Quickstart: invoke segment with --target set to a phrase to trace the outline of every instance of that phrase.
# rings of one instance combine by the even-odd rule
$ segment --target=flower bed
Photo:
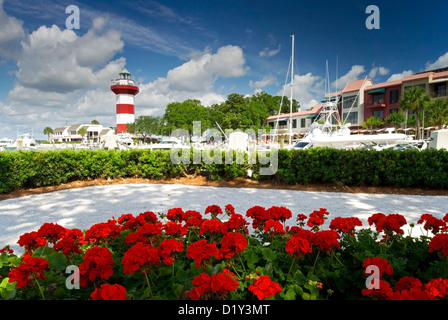
[[[324,207],[307,215],[302,213],[294,214],[288,208],[275,206],[267,209],[259,206],[251,207],[243,217],[229,204],[223,209],[216,205],[208,206],[204,213],[174,207],[166,213],[143,212],[137,215],[126,214],[92,226],[88,230],[68,229],[53,223],[45,223],[38,230],[22,235],[17,243],[26,251],[19,257],[6,247],[0,251],[0,292],[2,299],[55,299],[132,300],[155,299],[185,300],[212,299],[250,300],[381,299],[393,300],[411,299],[428,300],[448,298],[448,226],[448,213],[442,220],[425,213],[416,223],[410,223],[411,230],[418,225],[426,234],[415,238],[410,234],[405,235],[402,228],[409,223],[402,215],[377,213],[368,218],[369,227],[364,228],[358,218],[332,218],[327,229],[323,227],[330,214]],[[298,224],[288,228],[285,222],[292,219]]]

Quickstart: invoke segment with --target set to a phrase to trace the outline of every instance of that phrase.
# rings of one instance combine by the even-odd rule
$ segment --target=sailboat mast
[[[291,90],[290,97],[290,107],[289,136],[289,145],[291,148],[292,142],[292,122],[293,122],[292,118],[293,98],[294,75],[294,35],[291,35],[292,39],[292,47],[291,66],[291,82],[290,86]]]

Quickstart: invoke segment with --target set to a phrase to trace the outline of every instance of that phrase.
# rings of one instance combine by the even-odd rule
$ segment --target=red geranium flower
[[[309,241],[299,235],[295,234],[292,238],[287,241],[285,249],[287,253],[294,257],[298,259],[300,259],[307,253],[311,253],[312,249]]]
[[[88,285],[89,280],[93,282],[99,279],[104,279],[106,280],[113,275],[113,268],[114,262],[112,259],[112,254],[107,248],[101,247],[92,247],[86,251],[84,257],[84,261],[80,264],[79,268],[80,276],[80,283],[81,287],[86,288]]]
[[[237,254],[238,253],[242,252],[247,246],[248,242],[245,236],[240,233],[229,232],[221,239],[220,243],[221,247],[220,251],[221,255],[225,258],[230,258]]]
[[[139,227],[135,233],[131,233],[126,236],[125,241],[126,244],[132,244],[141,242],[142,243],[152,243],[156,242],[158,238],[162,235],[163,224],[160,222],[156,223],[146,223]]]
[[[204,220],[203,219],[201,214],[197,211],[191,210],[189,210],[185,212],[185,226],[186,228],[193,227],[200,227]]]
[[[173,209],[169,209],[167,213],[167,219],[174,222],[180,222],[184,221],[185,217],[185,215],[184,211],[180,208],[171,208]]]
[[[130,300],[126,295],[126,288],[118,284],[102,284],[100,288],[95,289],[95,291],[91,293],[90,297],[94,300]]]
[[[431,240],[429,244],[429,252],[439,251],[442,254],[442,258],[448,256],[448,234],[444,233],[440,234],[436,234]]]
[[[343,233],[353,236],[355,235],[355,227],[358,226],[362,226],[362,223],[360,219],[356,217],[335,217],[331,222],[329,226],[330,229],[342,234]]]
[[[37,230],[37,235],[45,239],[50,243],[54,243],[60,239],[64,236],[66,232],[65,228],[57,224],[51,223],[45,223]]]
[[[264,228],[264,232],[272,236],[273,236],[277,234],[284,234],[285,232],[283,226],[279,221],[271,219],[270,219],[266,221]]]
[[[307,226],[311,227],[311,228],[316,231],[320,228],[318,227],[324,224],[326,218],[325,215],[329,215],[329,212],[327,212],[327,209],[321,207],[319,211],[315,210],[309,215],[309,220],[308,218]]]
[[[368,218],[369,225],[375,224],[377,232],[385,231],[387,235],[393,232],[397,232],[395,233],[401,234],[405,232],[400,228],[407,223],[406,219],[402,215],[398,214],[390,214],[386,216],[382,213],[377,213]]]
[[[195,277],[192,281],[192,284],[196,286],[191,290],[189,295],[192,300],[197,300],[201,299],[206,300],[210,298],[224,299],[226,295],[230,292],[235,290],[239,285],[237,279],[233,273],[226,269],[224,269],[221,273],[210,275],[203,273]]]
[[[85,236],[86,241],[97,244],[103,243],[115,238],[120,234],[121,228],[117,225],[115,220],[108,220],[107,222],[103,223],[94,224],[86,231]]]
[[[448,281],[447,279],[437,278],[439,279],[434,279],[429,282],[424,286],[425,290],[431,294],[433,296],[440,299],[440,298],[444,298],[448,297]]]
[[[362,295],[365,296],[369,296],[377,300],[386,300],[390,298],[393,294],[393,290],[388,282],[381,280],[379,282],[379,288],[377,289],[373,288],[371,289],[362,289]]]
[[[219,251],[216,246],[215,242],[211,243],[207,243],[207,240],[203,239],[190,244],[187,249],[187,257],[195,260],[195,266],[200,269],[203,264],[205,267],[206,261],[211,260],[211,257],[219,258]]]
[[[182,252],[184,251],[184,247],[182,242],[174,239],[164,239],[158,246],[157,248],[159,256],[165,264],[171,266],[174,261],[172,254],[176,252]]]
[[[225,207],[225,212],[230,216],[234,214],[235,214],[235,210],[233,206],[231,204],[227,204]]]
[[[249,224],[245,218],[240,214],[239,214],[233,213],[235,214],[232,214],[229,220],[225,222],[224,223],[225,226],[227,230],[228,231],[243,232],[248,233],[248,231],[247,227]]]
[[[53,248],[57,251],[62,251],[67,257],[71,254],[81,254],[82,252],[79,246],[85,244],[86,242],[82,231],[78,229],[72,229],[68,230],[64,237],[55,244]]]
[[[288,208],[281,206],[282,207],[274,206],[266,210],[266,213],[270,219],[277,220],[284,222],[292,217],[292,213]]]
[[[18,242],[17,242],[20,246],[25,248],[25,252],[31,252],[36,249],[47,244],[47,241],[42,237],[38,235],[37,231],[31,231],[33,232],[26,233],[20,236]]]
[[[380,257],[372,257],[374,258],[367,257],[369,258],[366,258],[363,264],[363,268],[365,269],[369,266],[371,265],[376,266],[379,268],[381,278],[383,274],[392,275],[393,273],[393,267],[389,264],[388,260],[384,259]],[[369,275],[371,274],[366,273],[364,274]]]
[[[416,278],[408,276],[404,276],[397,281],[394,286],[394,289],[396,292],[407,291],[414,289],[416,289],[421,290],[423,286],[420,280]]]
[[[179,223],[169,221],[165,224],[164,228],[165,232],[166,235],[170,235],[176,237],[180,237],[186,235],[188,230],[183,226]]]
[[[435,234],[439,233],[439,231],[445,231],[446,229],[446,223],[444,220],[435,218],[433,215],[429,214],[423,214],[417,223],[420,224],[424,222],[425,222],[424,226],[422,227],[426,230],[429,230]]]
[[[151,268],[153,264],[158,264],[160,261],[158,250],[149,244],[142,243],[138,243],[127,250],[124,254],[121,262],[123,266],[123,272],[127,274],[134,274],[138,270],[145,271]]]
[[[318,231],[312,235],[312,245],[317,247],[321,250],[327,253],[329,253],[333,248],[337,248],[340,249],[340,246],[338,241],[339,237],[338,233],[332,230],[325,230],[321,231]]]
[[[17,281],[16,288],[24,288],[34,280],[46,278],[44,272],[49,268],[49,263],[46,259],[36,257],[32,257],[26,254],[23,258],[21,264],[16,268],[11,270],[8,275],[9,279],[9,282]]]
[[[139,225],[140,227],[140,222],[131,214],[123,214],[117,219],[117,223],[121,226],[121,230],[130,230],[135,231],[135,230]]]
[[[221,207],[217,205],[211,205],[206,208],[205,213],[206,214],[210,213],[212,217],[212,218],[216,218],[218,214],[222,214],[223,213]]]
[[[254,206],[250,208],[246,211],[246,216],[252,219],[253,219],[253,221],[252,225],[254,229],[261,228],[265,227],[264,226],[265,221],[269,220],[269,217],[264,207],[258,206]]]
[[[252,292],[260,300],[266,299],[272,296],[275,296],[276,294],[281,292],[282,290],[279,284],[271,280],[268,275],[257,277],[259,278],[255,279],[254,284],[249,285],[248,290]]]
[[[200,235],[204,235],[203,234],[208,232],[212,234],[221,234],[225,233],[227,228],[226,227],[219,219],[213,218],[211,219],[205,219],[202,224],[200,228]]]

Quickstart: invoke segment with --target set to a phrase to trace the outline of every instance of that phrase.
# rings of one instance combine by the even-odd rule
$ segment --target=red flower
[[[405,232],[400,228],[407,223],[406,219],[402,215],[398,214],[390,214],[386,216],[382,213],[377,213],[368,218],[369,225],[375,224],[377,232],[385,231],[387,235],[387,233],[394,232],[401,234]]]
[[[208,219],[204,220],[200,228],[200,235],[202,235],[207,232],[214,234],[221,234],[225,233],[227,228],[226,227],[219,219],[213,218],[212,219]]]
[[[433,296],[437,298],[444,298],[448,297],[448,281],[447,279],[437,278],[439,279],[434,279],[427,283],[424,288],[428,292]]]
[[[154,243],[162,234],[162,230],[163,224],[160,222],[156,223],[146,223],[139,227],[135,233],[131,233],[126,236],[125,241],[126,244],[140,243]]]
[[[97,244],[103,243],[115,238],[120,234],[121,228],[117,225],[115,220],[108,220],[107,222],[103,223],[94,224],[86,231],[85,236],[86,241]]]
[[[230,258],[237,254],[238,253],[242,252],[247,246],[248,242],[245,236],[240,233],[228,232],[221,240],[220,244],[221,246],[220,252],[223,257],[226,258]]]
[[[246,213],[246,216],[252,219],[253,219],[253,221],[252,225],[254,229],[261,228],[265,227],[264,226],[265,221],[269,220],[269,217],[264,207],[259,206],[256,206],[249,208]]]
[[[145,211],[147,212],[140,213],[136,218],[140,225],[143,225],[147,223],[157,223],[158,221],[156,214],[150,211]]]
[[[179,223],[172,222],[168,221],[164,226],[165,232],[166,235],[170,235],[176,237],[180,237],[186,235],[188,230],[183,226]]]
[[[371,265],[376,266],[379,268],[381,278],[383,274],[392,275],[393,273],[393,267],[389,264],[388,260],[384,259],[380,257],[376,257],[370,258],[371,257],[367,258],[366,258],[363,264],[363,268],[365,269],[369,266]],[[365,273],[366,275],[370,275],[369,273]]]
[[[444,220],[435,218],[433,215],[429,214],[423,214],[417,223],[420,224],[424,222],[425,222],[424,227],[422,227],[426,230],[430,230],[435,234],[439,233],[439,231],[445,231],[446,229],[446,223]]]
[[[362,226],[362,223],[360,219],[356,217],[345,217],[347,218],[339,217],[335,217],[331,222],[329,226],[330,229],[342,234],[343,233],[353,236],[355,235],[355,227],[358,226]]]
[[[225,207],[225,212],[230,216],[234,214],[235,214],[235,210],[233,206],[231,204],[227,204]]]
[[[239,214],[233,213],[235,214],[232,214],[229,220],[225,222],[224,223],[225,226],[227,230],[228,231],[243,232],[248,233],[248,231],[247,227],[249,224],[243,216]]]
[[[16,288],[24,288],[34,280],[41,279],[46,279],[44,272],[49,268],[49,263],[46,259],[36,257],[32,257],[26,254],[23,258],[22,263],[16,268],[11,270],[8,276],[9,278],[9,282],[17,281]]]
[[[202,216],[198,211],[190,210],[185,212],[185,227],[188,228],[193,226],[194,227],[200,227],[204,220],[203,220]]]
[[[277,220],[284,222],[292,217],[292,212],[287,208],[282,206],[280,207],[274,206],[266,210],[266,213],[270,219]]]
[[[167,213],[167,219],[174,222],[180,222],[184,221],[185,218],[185,214],[181,208],[171,208],[173,209],[169,209]]]
[[[407,276],[404,276],[397,281],[394,286],[394,289],[396,292],[407,291],[414,289],[416,289],[421,290],[423,286],[420,280],[416,278]]]
[[[442,258],[448,256],[448,234],[444,233],[440,234],[438,234],[434,236],[431,240],[429,244],[429,252],[439,251],[442,254]]]
[[[322,230],[324,231],[319,231],[313,234],[312,239],[312,245],[317,247],[321,250],[327,253],[329,253],[333,248],[337,248],[340,249],[340,246],[338,241],[339,237],[338,233],[332,230]]]
[[[393,290],[388,282],[381,280],[379,282],[379,288],[377,289],[374,288],[370,289],[363,289],[362,291],[362,295],[365,296],[369,296],[375,299],[380,300],[386,300],[390,298],[393,294]]]
[[[17,242],[20,246],[25,248],[25,252],[30,252],[42,246],[45,246],[47,242],[44,238],[38,235],[37,231],[31,231],[33,232],[26,233],[20,236],[18,242]]]
[[[212,218],[216,218],[218,214],[222,214],[223,213],[221,208],[217,205],[211,205],[206,208],[205,213],[206,214],[210,213],[212,217]]]
[[[272,296],[275,296],[276,294],[281,292],[282,290],[279,284],[271,280],[268,275],[257,277],[259,278],[255,279],[254,284],[249,285],[248,290],[252,292],[260,300],[266,299]]]
[[[293,257],[294,257],[298,259],[302,259],[300,258],[307,253],[311,253],[312,249],[309,241],[299,235],[295,234],[297,235],[293,235],[291,239],[286,242],[286,246],[285,251]]]
[[[50,243],[54,243],[60,239],[64,236],[66,232],[65,228],[57,224],[51,223],[45,223],[37,230],[37,235],[45,239]]]
[[[266,221],[264,228],[264,232],[272,236],[276,234],[284,234],[285,232],[283,226],[279,221],[271,219],[270,219]]]
[[[318,230],[320,226],[324,224],[326,218],[325,215],[329,215],[329,212],[327,212],[327,209],[321,207],[319,211],[316,210],[312,212],[309,216],[308,223],[307,221],[307,226],[311,227],[314,230]]]
[[[304,222],[308,217],[304,214],[298,214],[296,220],[297,221],[299,226],[303,227],[305,226],[305,222]]]
[[[233,273],[226,269],[224,269],[221,273],[210,275],[203,273],[195,277],[192,281],[192,284],[196,286],[191,290],[189,295],[191,299],[196,300],[202,299],[206,300],[210,298],[214,297],[218,299],[223,299],[230,292],[235,290],[239,285],[237,279]]]
[[[84,261],[80,264],[79,268],[80,276],[80,283],[81,287],[86,288],[88,285],[89,280],[93,282],[99,279],[104,279],[106,280],[113,275],[113,268],[114,262],[112,259],[112,254],[107,248],[101,247],[92,247],[86,251],[84,257]]]
[[[121,230],[130,230],[135,231],[135,230],[140,224],[138,220],[131,214],[123,214],[117,219],[117,223],[121,226]]]
[[[206,261],[211,260],[211,257],[219,258],[219,251],[216,246],[215,242],[211,243],[207,243],[207,240],[203,239],[195,242],[189,245],[187,249],[187,257],[195,260],[195,267],[200,268],[203,264],[205,267]]]
[[[158,246],[157,248],[159,256],[165,264],[171,266],[174,261],[174,259],[171,255],[175,252],[182,252],[184,251],[184,247],[182,242],[174,239],[164,239]]]
[[[95,291],[91,293],[90,297],[94,300],[130,300],[126,295],[126,288],[118,284],[112,284],[114,285],[106,284],[102,284],[100,288],[95,289]]]
[[[138,243],[127,250],[124,254],[121,262],[123,266],[123,272],[127,274],[134,274],[138,270],[144,271],[148,269],[153,265],[159,263],[160,261],[158,250],[149,244],[142,243]]]
[[[57,251],[63,251],[64,255],[69,256],[69,254],[81,254],[82,252],[79,246],[85,244],[84,236],[82,231],[78,229],[72,229],[68,230],[64,237],[55,244],[53,248]]]

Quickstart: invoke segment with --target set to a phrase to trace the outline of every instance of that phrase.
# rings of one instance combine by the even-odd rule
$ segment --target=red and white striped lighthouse
[[[121,134],[127,130],[127,124],[134,123],[135,119],[135,112],[134,108],[135,102],[135,97],[139,92],[139,88],[135,86],[134,81],[130,78],[131,74],[125,67],[119,74],[120,75],[119,79],[116,79],[114,83],[111,87],[111,89],[116,95],[116,112],[117,134]]]

